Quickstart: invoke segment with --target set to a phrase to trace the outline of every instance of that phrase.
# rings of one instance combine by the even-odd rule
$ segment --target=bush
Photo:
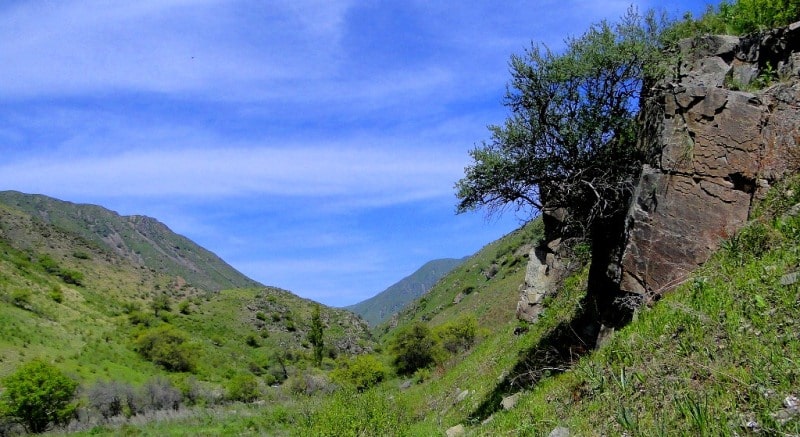
[[[179,303],[178,308],[178,309],[181,314],[188,315],[191,313],[191,306],[190,308],[191,303],[187,300],[184,300]]]
[[[56,285],[54,285],[51,289],[48,295],[54,302],[58,303],[62,303],[63,301],[63,293],[60,287]]]
[[[162,366],[166,369],[172,371],[193,371],[195,367],[194,351],[188,341],[189,337],[186,333],[170,325],[166,324],[161,326],[144,331],[135,341],[138,352],[147,359]]]
[[[332,378],[337,382],[343,385],[351,386],[358,391],[363,391],[376,385],[385,379],[388,373],[386,368],[382,362],[373,355],[360,355],[351,359],[343,361],[339,367],[332,372]]]
[[[408,375],[414,373],[417,369],[429,367],[439,360],[441,353],[441,347],[427,326],[421,322],[417,322],[409,327],[404,328],[397,333],[390,345],[390,351],[393,356],[393,363],[399,375]]]
[[[46,431],[52,423],[57,425],[66,423],[73,417],[76,407],[72,402],[77,386],[76,382],[65,375],[57,368],[40,360],[35,360],[20,367],[13,373],[3,380],[4,390],[0,399],[0,411],[3,415],[21,423],[26,430],[31,433],[38,433]]]
[[[309,396],[319,392],[324,393],[331,393],[334,391],[335,387],[324,373],[317,371],[310,371],[308,372],[292,376],[287,380],[286,385],[291,393],[299,395],[303,394]]]
[[[436,328],[434,333],[441,343],[445,350],[451,353],[456,353],[471,348],[475,342],[477,329],[477,321],[474,316],[467,316],[455,321],[442,325]]]
[[[227,388],[227,399],[233,401],[248,402],[252,402],[258,399],[261,395],[258,384],[258,380],[253,375],[237,375],[229,381]]]
[[[716,9],[710,5],[701,16],[695,19],[691,14],[687,14],[684,19],[675,23],[666,33],[666,39],[673,40],[707,34],[728,34],[739,35],[788,25],[800,19],[800,0],[737,0],[735,1],[722,1]]]
[[[181,406],[182,395],[181,391],[172,384],[168,379],[161,377],[157,377],[148,381],[141,389],[139,400],[139,408],[145,411],[150,410],[167,410],[169,409],[176,410]]]
[[[64,282],[68,284],[72,284],[78,286],[83,286],[84,276],[82,272],[71,270],[61,270],[58,276],[61,277]]]
[[[31,294],[30,290],[24,289],[17,289],[11,292],[11,302],[13,305],[23,309],[30,309]]]
[[[132,412],[130,407],[135,400],[133,387],[120,382],[112,381],[106,382],[100,381],[87,390],[86,397],[88,406],[99,413],[105,419],[121,415],[124,413],[126,408],[128,408],[128,415]]]
[[[57,274],[61,271],[57,263],[53,258],[48,255],[42,255],[38,261],[39,265],[48,273],[53,274]]]

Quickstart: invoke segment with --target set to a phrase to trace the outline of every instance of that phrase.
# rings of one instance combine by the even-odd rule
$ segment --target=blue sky
[[[140,0],[128,3],[108,0],[4,1],[0,10],[0,189],[44,194],[73,202],[99,204],[123,214],[148,214],[214,252],[251,278],[333,306],[352,304],[376,294],[433,258],[468,256],[521,224],[527,217],[511,212],[488,221],[482,212],[455,216],[454,185],[469,162],[468,150],[488,136],[487,125],[501,122],[507,114],[501,103],[508,75],[507,60],[535,41],[557,50],[566,36],[580,34],[591,23],[604,18],[617,19],[632,4],[643,10],[654,6],[674,15],[687,10],[699,12],[710,2],[596,1],[323,1]]]

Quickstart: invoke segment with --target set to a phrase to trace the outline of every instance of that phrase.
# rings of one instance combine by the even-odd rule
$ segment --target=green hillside
[[[444,277],[424,296],[408,305],[393,318],[378,327],[378,333],[387,333],[416,321],[428,322],[433,326],[439,325],[465,314],[474,315],[480,325],[494,331],[513,321],[520,288],[523,283],[529,254],[534,245],[542,236],[543,229],[541,220],[534,220],[517,230],[486,246],[474,255],[468,258]]]
[[[99,206],[71,203],[40,195],[25,194],[13,191],[0,192],[0,203],[28,214],[43,222],[93,243],[134,263],[167,275],[178,281],[184,281],[193,286],[210,292],[228,288],[256,287],[261,285],[237,271],[217,256],[186,238],[171,231],[167,226],[152,218],[144,216],[123,216]]]
[[[288,378],[302,378],[310,363],[311,347],[307,339],[316,303],[268,286],[210,291],[195,287],[166,271],[147,267],[149,254],[159,251],[159,247],[138,246],[142,263],[135,262],[91,238],[83,238],[87,231],[61,215],[58,226],[24,210],[0,203],[0,380],[25,363],[37,358],[53,364],[79,383],[84,393],[101,384],[113,383],[134,390],[167,379],[167,385],[202,393],[201,399],[184,393],[186,401],[218,402],[227,397],[232,383],[245,377],[259,391]],[[323,365],[330,367],[333,358],[371,350],[374,346],[366,324],[348,311],[320,306],[325,345]],[[180,241],[187,248],[198,254],[197,246],[182,237],[167,235],[161,243]],[[98,206],[92,215],[107,214]],[[51,205],[59,205],[58,201],[44,200]],[[80,206],[70,211],[84,213]],[[68,231],[75,228],[82,230],[78,233]]]
[[[464,259],[437,259],[425,264],[412,274],[402,279],[385,290],[370,298],[345,308],[358,314],[371,325],[374,326],[384,321],[399,311],[408,304],[423,295],[443,277],[464,261]]]

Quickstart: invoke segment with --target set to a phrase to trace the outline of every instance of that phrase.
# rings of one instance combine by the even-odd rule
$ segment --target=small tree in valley
[[[22,424],[26,431],[33,433],[45,432],[52,424],[64,424],[73,416],[76,406],[71,402],[75,394],[77,383],[65,375],[57,368],[40,360],[35,360],[22,366],[2,381],[3,390],[0,399],[0,413]]]
[[[424,323],[416,322],[416,323],[399,331],[394,338],[390,345],[390,350],[393,356],[393,363],[398,373],[402,375],[408,375],[413,373],[419,369],[428,367],[434,364],[441,355],[441,347],[430,330]]]
[[[321,365],[324,351],[324,341],[323,336],[324,330],[321,318],[319,305],[316,305],[313,310],[311,322],[311,327],[307,337],[313,348],[313,360],[315,365],[319,367]]]

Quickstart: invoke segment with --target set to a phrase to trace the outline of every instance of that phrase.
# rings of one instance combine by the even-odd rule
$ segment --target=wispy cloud
[[[311,146],[249,147],[231,147],[128,151],[107,156],[80,156],[64,159],[59,156],[41,156],[0,166],[0,186],[15,186],[38,192],[61,192],[66,195],[97,195],[107,197],[169,197],[173,196],[222,197],[256,195],[349,198],[360,198],[369,203],[377,202],[382,204],[414,200],[449,194],[453,178],[461,171],[463,160],[434,150],[376,148],[360,147],[348,143]]]

